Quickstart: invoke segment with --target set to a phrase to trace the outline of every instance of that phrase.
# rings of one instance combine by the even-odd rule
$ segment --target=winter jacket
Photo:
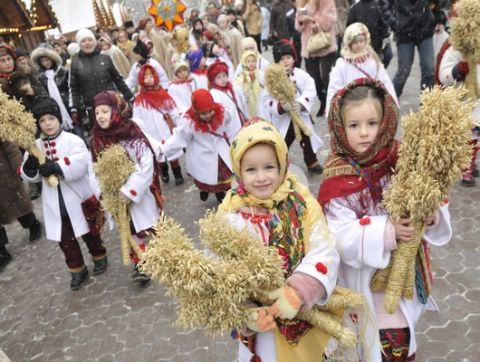
[[[249,36],[255,36],[261,33],[262,29],[262,14],[259,6],[252,5],[246,9],[243,15],[243,20]]]
[[[122,77],[116,69],[111,59],[108,55],[102,54],[97,50],[90,54],[86,54],[80,51],[71,64],[70,75],[70,95],[71,97],[70,104],[72,108],[78,111],[87,107],[92,107],[92,102],[95,95],[104,90],[117,90],[121,92],[125,100],[129,100],[134,96],[125,83]]]
[[[284,38],[288,38],[288,33],[286,17],[286,12],[292,7],[288,4],[284,3],[281,1],[276,1],[272,6],[270,14],[270,31],[276,35],[280,39]]]
[[[379,54],[381,54],[383,39],[389,37],[389,30],[387,25],[381,15],[379,4],[377,0],[360,0],[360,1],[352,5],[348,14],[346,26],[348,26],[353,23],[358,22],[365,24],[370,32],[371,38],[371,47]]]
[[[424,40],[433,36],[435,25],[442,22],[444,15],[442,8],[444,5],[444,0],[379,0],[379,4],[383,18],[394,32],[398,43],[412,42],[419,43]]]

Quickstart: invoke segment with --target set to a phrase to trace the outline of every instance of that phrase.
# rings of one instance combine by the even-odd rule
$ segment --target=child
[[[208,78],[204,75],[200,75],[190,72],[189,65],[182,57],[176,57],[172,62],[173,71],[176,79],[171,81],[168,92],[176,102],[178,110],[182,113],[186,112],[191,106],[191,98],[193,91],[202,88],[208,89]]]
[[[315,154],[319,148],[324,144],[313,128],[313,124],[310,113],[315,101],[316,93],[315,83],[313,79],[309,74],[302,70],[294,67],[296,55],[294,48],[288,41],[279,41],[274,44],[273,50],[274,60],[285,68],[289,78],[294,82],[296,89],[295,110],[312,134],[311,136],[307,136],[302,133],[302,138],[300,144],[303,150],[304,161],[309,171],[317,174],[321,174],[323,169],[319,163]],[[295,139],[295,134],[292,121],[289,112],[289,104],[282,104],[265,90],[262,95],[262,103],[267,111],[272,122],[284,137],[289,148]]]
[[[318,329],[295,317],[299,310],[307,311],[317,304],[323,305],[327,302],[336,284],[339,257],[335,247],[335,242],[330,235],[320,207],[307,188],[301,184],[288,171],[288,149],[283,137],[270,122],[256,119],[248,123],[237,135],[230,148],[230,154],[233,170],[238,179],[239,186],[229,191],[219,209],[226,213],[227,222],[239,230],[245,229],[257,237],[266,246],[276,247],[283,260],[286,279],[284,286],[275,291],[276,297],[270,297],[276,302],[268,308],[252,308],[252,320],[239,333],[239,361],[320,361],[326,345],[325,335]]]
[[[208,67],[207,74],[212,97],[214,98],[215,102],[222,104],[232,116],[232,123],[231,125],[234,136],[247,121],[249,117],[248,109],[246,99],[243,93],[239,87],[235,86],[229,81],[228,74],[228,68],[227,64],[219,61],[217,61]]]
[[[367,27],[361,23],[353,23],[347,27],[344,34],[343,45],[341,52],[341,58],[338,59],[335,65],[331,70],[327,93],[326,108],[326,114],[328,114],[331,100],[335,93],[344,87],[353,80],[364,77],[380,81],[394,98],[397,105],[399,104],[392,82],[382,63],[373,49],[370,44],[370,34]]]
[[[173,135],[161,146],[163,154],[168,158],[182,149],[186,147],[186,163],[187,173],[193,177],[195,185],[200,189],[200,200],[206,201],[210,193],[214,192],[219,203],[225,197],[225,192],[230,189],[231,168],[228,153],[228,149],[232,135],[230,128],[231,119],[227,109],[220,104],[215,102],[209,91],[205,89],[198,89],[192,93],[192,106],[185,114],[183,122],[173,130]]]
[[[48,161],[40,166],[36,157],[27,153],[21,171],[22,177],[29,182],[43,182],[42,193],[42,205],[47,239],[57,241],[65,257],[65,261],[71,273],[71,279],[70,288],[77,291],[88,278],[89,273],[84,261],[77,237],[81,236],[86,244],[94,262],[93,274],[101,274],[107,270],[107,252],[98,232],[91,232],[89,226],[82,210],[82,203],[89,199],[95,202],[95,197],[88,181],[88,173],[89,153],[83,140],[76,135],[62,131],[60,110],[55,100],[48,97],[39,97],[32,107],[33,114],[37,121],[41,132],[40,138],[36,140],[37,147],[43,151]],[[45,178],[55,174],[59,181],[58,187],[51,187],[45,182]]]
[[[372,361],[413,361],[416,348],[414,326],[423,311],[435,306],[422,282],[416,282],[413,300],[403,298],[395,314],[387,314],[383,307],[384,293],[371,293],[370,282],[377,269],[387,268],[392,250],[396,248],[397,240],[410,240],[415,232],[408,219],[393,221],[381,206],[382,193],[389,184],[398,156],[398,141],[394,140],[398,119],[398,108],[394,99],[381,83],[364,78],[351,83],[343,90],[337,92],[332,101],[329,117],[332,151],[325,163],[324,180],[320,188],[318,199],[324,210],[330,229],[336,238],[341,260],[339,275],[339,284],[363,293],[375,319],[365,322],[364,346],[358,348],[358,359]],[[439,211],[425,220],[426,228],[424,240],[435,245],[445,245],[451,237],[450,219],[448,208],[445,204]],[[431,275],[427,243],[422,241],[424,263],[417,263],[417,276],[423,281]],[[377,347],[380,342],[384,351]],[[366,357],[366,349],[371,357]]]
[[[257,55],[257,60],[256,69],[265,73],[266,67],[271,63],[259,53],[258,50],[257,44],[254,38],[250,37],[245,37],[247,38],[242,39],[242,54],[246,51],[252,51],[256,53]],[[236,69],[235,73],[237,76],[241,73],[243,69],[241,64],[239,64]]]
[[[158,166],[150,143],[137,124],[129,119],[129,107],[120,94],[114,91],[102,91],[95,96],[93,101],[95,118],[95,125],[92,131],[91,149],[93,162],[96,162],[101,151],[114,144],[120,144],[125,150],[130,158],[135,164],[135,170],[121,188],[119,196],[130,202],[130,210],[132,234],[139,244],[140,248],[145,249],[147,240],[145,231],[149,231],[157,222],[162,209],[163,203],[159,180]],[[139,261],[138,256],[131,249],[131,258],[136,267],[132,276],[133,281],[142,285],[149,281],[148,277],[138,271],[136,266]],[[92,167],[90,167],[90,181],[99,196],[100,190],[93,173]]]
[[[227,74],[229,80],[233,80],[235,77],[234,71],[233,64],[228,55],[226,50],[221,47],[212,41],[207,41],[202,44],[201,48],[205,58],[205,64],[208,68],[212,64],[218,61],[224,62],[228,66],[228,70]]]
[[[135,99],[133,109],[133,118],[144,133],[152,137],[159,142],[164,142],[171,136],[173,128],[179,124],[180,116],[174,100],[170,96],[160,85],[158,75],[153,67],[148,64],[144,64],[140,70],[138,77],[138,82],[140,85],[140,90]],[[181,172],[181,168],[178,159],[184,153],[180,150],[169,159],[170,165],[175,178],[175,185],[183,184],[184,180]],[[168,162],[160,162],[161,174],[162,182],[169,183]]]
[[[248,111],[251,117],[256,116],[261,117],[266,116],[266,112],[264,112],[264,108],[260,100],[261,92],[264,87],[263,85],[264,79],[264,74],[256,68],[258,53],[251,51],[246,51],[242,54],[241,59],[242,71],[235,81],[235,84],[241,88],[247,99]]]

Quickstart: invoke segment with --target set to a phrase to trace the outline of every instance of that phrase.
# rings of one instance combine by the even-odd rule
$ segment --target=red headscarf
[[[224,73],[228,75],[228,65],[220,60],[217,60],[209,66],[207,70],[207,76],[210,83],[213,87],[216,76],[220,74],[220,73]]]
[[[193,122],[195,131],[199,131],[204,133],[209,132],[214,132],[223,124],[224,118],[224,109],[222,105],[218,103],[215,103],[213,98],[209,91],[205,89],[198,89],[192,93],[192,105],[186,113],[186,117],[190,119]],[[206,113],[213,110],[214,112],[213,116],[210,121],[204,121],[199,117],[199,113]]]
[[[150,64],[146,63],[141,68],[138,75],[138,81],[141,87],[139,94],[135,98],[134,105],[141,105],[147,108],[153,108],[163,113],[169,113],[172,109],[176,107],[175,101],[171,97],[160,85],[158,73],[155,70]],[[146,74],[150,72],[154,78],[154,86],[146,86],[144,80]]]
[[[336,93],[332,101],[328,120],[331,138],[331,153],[325,161],[323,179],[318,196],[318,200],[323,208],[332,199],[346,196],[369,187],[372,199],[376,204],[381,201],[381,191],[380,179],[392,173],[397,161],[399,143],[394,138],[398,123],[399,111],[395,101],[381,83],[365,78],[354,81]],[[342,100],[347,92],[359,86],[367,86],[378,89],[384,94],[383,107],[383,115],[376,138],[372,145],[364,153],[358,153],[353,150],[348,143],[341,113]]]

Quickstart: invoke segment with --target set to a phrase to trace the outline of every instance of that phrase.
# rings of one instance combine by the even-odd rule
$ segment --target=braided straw
[[[143,252],[132,237],[130,229],[130,215],[127,201],[119,197],[121,188],[127,181],[129,177],[134,171],[134,164],[130,159],[122,145],[114,144],[101,152],[96,163],[94,165],[95,172],[98,178],[102,195],[101,199],[101,203],[105,210],[110,212],[119,230],[119,234],[121,243],[122,258],[124,265],[130,265],[130,246],[140,258]]]
[[[281,103],[288,103],[290,107],[289,113],[292,120],[296,139],[299,143],[302,138],[302,133],[308,137],[312,134],[298,114],[292,110],[295,99],[296,92],[294,83],[289,79],[283,66],[276,64],[270,64],[265,71],[265,84],[268,91],[273,97]]]
[[[259,240],[253,238],[246,230],[238,231],[227,224],[222,213],[207,212],[206,216],[198,222],[200,226],[200,239],[217,257],[208,258],[201,252],[193,247],[192,240],[185,235],[185,231],[173,219],[163,216],[139,265],[141,270],[155,280],[167,286],[169,293],[180,302],[177,324],[187,328],[204,327],[213,332],[223,332],[245,326],[249,314],[248,301],[255,300],[267,305],[272,304],[264,295],[265,291],[276,289],[284,284],[284,274],[281,266],[282,261],[274,247],[265,248]],[[299,318],[303,319],[349,346],[354,346],[356,342],[355,334],[343,327],[341,320],[336,314],[340,310],[364,305],[364,300],[361,295],[344,288],[337,287],[326,306],[317,306],[309,312],[299,314]]]
[[[46,162],[46,158],[42,151],[35,145],[35,135],[37,131],[36,122],[31,113],[26,111],[24,106],[21,103],[14,99],[9,98],[7,94],[0,90],[0,139],[9,142],[17,144],[29,153],[37,158],[40,164],[44,164]],[[47,184],[52,187],[57,187],[59,182],[56,176],[52,175],[46,178]]]
[[[394,220],[407,217],[411,219],[415,232],[411,241],[400,241],[396,250],[392,252],[389,266],[382,270],[377,271],[372,280],[370,286],[373,292],[385,291],[384,308],[389,313],[395,313],[401,296],[412,299],[415,274],[415,262],[424,231],[424,219],[437,210],[441,206],[451,187],[460,178],[462,171],[469,166],[472,150],[468,143],[473,122],[471,115],[474,104],[470,101],[462,102],[467,92],[464,88],[451,87],[443,89],[437,86],[430,90],[425,90],[421,96],[419,112],[407,115],[403,120],[404,125],[403,140],[395,174],[389,187],[384,193],[384,207]]]

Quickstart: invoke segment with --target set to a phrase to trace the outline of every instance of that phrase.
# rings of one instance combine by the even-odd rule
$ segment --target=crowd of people
[[[135,169],[117,195],[129,205],[132,235],[141,250],[148,248],[149,234],[164,208],[160,182],[169,183],[172,174],[176,186],[185,182],[185,173],[192,177],[203,202],[213,193],[232,226],[247,229],[267,246],[274,246],[284,253],[286,280],[269,309],[255,308],[255,318],[239,332],[241,361],[275,361],[280,342],[274,331],[301,339],[306,332],[295,316],[317,304],[325,304],[337,283],[364,294],[373,317],[368,321],[357,358],[372,361],[414,361],[416,348],[414,326],[423,310],[432,305],[415,293],[412,300],[403,299],[393,315],[383,311],[384,293],[372,293],[368,284],[376,270],[386,267],[397,243],[410,240],[415,230],[408,219],[392,220],[381,206],[382,192],[389,184],[398,155],[399,142],[395,140],[402,92],[412,66],[415,47],[420,52],[421,88],[433,87],[435,81],[449,87],[464,82],[470,73],[480,74],[460,51],[449,46],[447,28],[458,14],[440,1],[364,0],[351,4],[349,0],[302,0],[261,5],[255,0],[237,0],[231,8],[209,3],[203,14],[193,8],[185,25],[175,27],[172,33],[154,27],[153,18],[142,18],[136,26],[128,21],[123,29],[80,29],[71,42],[64,36],[41,44],[29,54],[6,43],[0,44],[0,83],[2,91],[22,103],[38,122],[37,146],[46,155],[46,164],[11,143],[0,140],[0,163],[4,179],[0,211],[0,269],[13,260],[5,245],[9,242],[4,226],[17,220],[30,231],[31,242],[42,237],[42,225],[35,215],[30,198],[20,177],[41,195],[46,238],[58,242],[71,276],[70,288],[77,291],[90,276],[77,239],[82,236],[94,263],[93,274],[103,274],[108,268],[107,251],[98,228],[93,227],[85,209],[99,210],[102,191],[93,165],[108,146],[121,145],[133,163]],[[317,199],[288,172],[288,150],[296,139],[300,144],[307,172],[323,175]],[[426,218],[424,239],[436,245],[445,245],[451,237],[448,203]],[[286,86],[267,80],[273,65],[261,54],[272,46],[273,60],[284,71],[296,94],[290,102],[279,95]],[[325,144],[314,126],[316,117],[326,117],[331,137],[331,151],[323,167],[315,154]],[[478,171],[475,162],[479,129],[472,130],[472,164],[463,174],[462,185],[474,187]],[[140,256],[132,248],[133,282],[144,286],[150,278],[139,269]],[[398,70],[392,81],[386,71],[392,58],[391,30],[397,47]],[[301,348],[304,357],[312,354],[314,344],[305,342]],[[60,181],[54,188],[45,181],[52,175]],[[442,49],[434,49],[434,40],[443,39]],[[319,113],[311,115],[319,100]],[[473,93],[478,97],[478,79]],[[473,115],[478,123],[478,106]],[[234,177],[239,185],[232,189]],[[186,170],[181,169],[183,156]]]

